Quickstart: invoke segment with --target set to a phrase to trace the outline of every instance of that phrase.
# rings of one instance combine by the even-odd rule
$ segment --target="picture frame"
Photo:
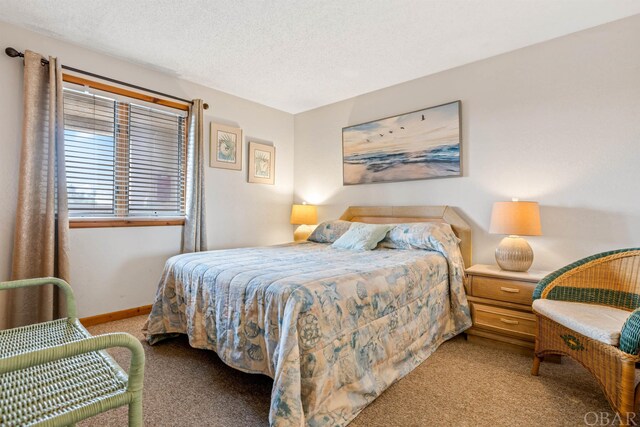
[[[462,103],[460,100],[342,128],[343,146],[343,185],[355,185],[372,183],[395,182],[462,176],[461,154],[462,150],[462,139],[460,111]]]
[[[249,143],[248,183],[257,183],[274,185],[275,181],[275,146],[251,141]]]
[[[210,167],[242,171],[242,149],[243,145],[242,134],[242,129],[213,122],[210,123]]]

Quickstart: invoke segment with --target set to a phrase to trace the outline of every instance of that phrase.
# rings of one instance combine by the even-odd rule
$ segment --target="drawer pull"
[[[518,325],[519,323],[519,322],[515,320],[511,320],[503,318],[500,318],[500,321],[507,324],[514,325]]]
[[[501,287],[500,289],[505,292],[512,293],[518,293],[521,291],[518,289],[505,287]]]

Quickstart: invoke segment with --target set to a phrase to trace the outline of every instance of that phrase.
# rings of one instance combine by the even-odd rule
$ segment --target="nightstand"
[[[465,270],[468,276],[465,287],[470,304],[473,323],[472,327],[466,331],[468,340],[506,348],[526,354],[532,354],[534,348],[536,319],[532,311],[532,295],[537,283],[550,272],[531,270],[524,273],[501,270],[498,266],[477,264]]]

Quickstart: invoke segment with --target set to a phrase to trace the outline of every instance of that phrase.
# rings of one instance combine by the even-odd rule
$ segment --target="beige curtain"
[[[64,151],[63,105],[62,96],[62,75],[61,68],[56,58],[49,58],[49,64],[42,66],[40,54],[26,51],[24,61],[24,106],[17,213],[14,240],[12,268],[12,279],[19,279],[54,276],[69,280],[68,237],[69,229]],[[7,291],[3,299],[5,303],[4,318],[0,320],[4,327],[12,327],[45,321],[64,316],[65,312],[64,299],[52,285]]]
[[[203,120],[203,101],[198,99],[193,101],[189,116],[189,133],[187,152],[187,176],[186,199],[186,217],[182,239],[182,253],[206,251],[206,219],[204,173],[204,143]]]

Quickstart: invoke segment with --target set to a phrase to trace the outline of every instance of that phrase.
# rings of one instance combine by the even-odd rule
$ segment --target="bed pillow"
[[[375,248],[380,241],[384,239],[387,233],[394,226],[385,224],[368,224],[355,222],[350,226],[349,230],[333,243],[331,247],[354,250],[371,250]]]
[[[326,221],[318,225],[308,238],[307,240],[318,243],[333,243],[348,230],[352,223],[352,222],[340,220],[332,220],[330,221]]]
[[[436,242],[449,242],[458,245],[460,241],[457,237],[448,223],[430,222],[422,223],[405,223],[395,225],[388,233],[384,239],[380,242],[379,247],[383,248],[398,249],[417,249],[434,250],[438,246]]]

